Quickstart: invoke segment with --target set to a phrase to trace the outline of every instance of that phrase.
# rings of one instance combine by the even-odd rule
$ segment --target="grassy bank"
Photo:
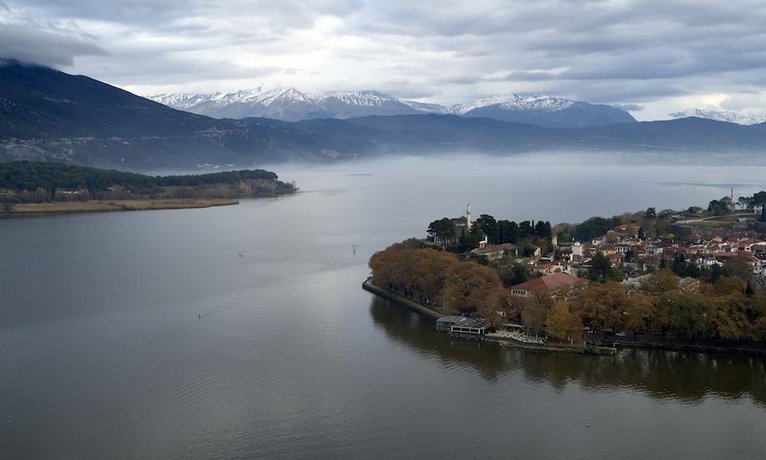
[[[7,216],[38,215],[95,212],[126,211],[174,209],[207,208],[207,207],[233,205],[238,204],[238,200],[230,199],[216,199],[200,198],[198,199],[151,199],[129,200],[98,200],[63,202],[53,202],[14,204],[10,213],[3,214]]]

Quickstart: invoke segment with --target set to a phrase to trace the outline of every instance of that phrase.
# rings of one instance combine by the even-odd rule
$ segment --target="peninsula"
[[[23,162],[0,163],[0,216],[6,217],[28,215],[114,211],[197,208],[238,204],[239,198],[270,197],[294,193],[298,190],[294,185],[280,181],[275,173],[263,170],[243,170],[193,175],[155,176],[46,162]]]
[[[406,240],[374,254],[370,260],[371,275],[364,288],[390,299],[402,299],[420,305],[437,317],[435,327],[453,334],[548,349],[564,346],[581,350],[591,346],[621,346],[766,353],[766,191],[734,201],[733,196],[711,201],[707,208],[691,207],[681,211],[648,209],[609,218],[593,217],[579,224],[551,224],[547,222],[497,220],[486,213],[473,220],[469,205],[463,217],[437,219],[427,226],[427,238]]]

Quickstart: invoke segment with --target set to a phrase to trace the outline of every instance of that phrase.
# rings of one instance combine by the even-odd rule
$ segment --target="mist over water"
[[[760,357],[665,352],[625,351],[614,357],[571,356],[529,352],[452,339],[434,331],[431,321],[375,298],[361,289],[370,255],[396,241],[425,234],[427,223],[440,217],[461,215],[469,201],[475,215],[486,213],[513,220],[579,221],[594,215],[608,216],[626,211],[702,206],[735,190],[735,198],[765,189],[766,166],[684,165],[596,161],[588,155],[535,155],[519,157],[391,158],[321,167],[274,166],[282,180],[295,180],[302,192],[277,199],[245,200],[238,206],[206,209],[0,219],[0,458],[174,458],[481,457],[666,458],[761,458],[766,456],[766,362]]]
[[[345,185],[375,192],[374,197],[356,193],[370,205],[380,205],[386,219],[396,219],[403,215],[402,224],[409,222],[416,224],[417,235],[422,237],[424,225],[438,217],[463,215],[466,203],[471,203],[476,216],[482,213],[518,221],[531,219],[558,222],[579,222],[593,216],[609,216],[654,207],[658,209],[685,209],[691,206],[707,207],[709,201],[729,195],[734,187],[735,198],[766,189],[766,164],[745,162],[746,157],[730,157],[724,162],[702,163],[686,156],[681,165],[661,161],[651,153],[644,156],[564,153],[553,153],[501,157],[477,155],[426,157],[392,157],[320,167],[272,166],[284,178],[295,179],[303,192],[312,192],[308,187],[314,177],[337,174],[346,176]],[[393,203],[397,212],[390,213]]]

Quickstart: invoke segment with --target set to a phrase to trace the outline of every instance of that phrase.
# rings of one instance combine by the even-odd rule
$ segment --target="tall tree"
[[[611,273],[611,263],[608,258],[601,253],[602,252],[597,252],[591,260],[591,268],[589,272],[589,277],[591,280],[603,282],[607,280]]]
[[[431,222],[428,227],[427,230],[428,235],[436,239],[440,239],[443,244],[455,238],[455,223],[450,219],[444,216],[444,218]]]
[[[534,232],[537,237],[545,238],[550,239],[552,236],[552,230],[551,225],[549,221],[538,221],[535,225]]]
[[[616,330],[622,330],[623,326],[625,305],[627,301],[626,289],[619,283],[610,281],[605,283],[592,283],[578,293],[571,301],[574,310],[581,315],[583,323],[595,330],[611,329]]]
[[[711,200],[708,207],[708,211],[715,215],[723,215],[729,213],[729,208],[728,203],[726,199],[719,200]]]
[[[627,317],[625,324],[625,329],[634,333],[634,335],[639,332],[651,330],[651,327],[654,316],[654,304],[651,297],[643,292],[639,291],[632,291],[625,300],[625,313]]]
[[[458,313],[486,311],[487,305],[493,301],[490,297],[495,288],[502,288],[502,284],[496,271],[488,267],[471,262],[465,262],[452,266],[446,274],[441,304],[450,312]]]
[[[548,294],[539,291],[532,293],[521,301],[522,306],[521,317],[522,323],[528,333],[541,333],[545,331],[545,325],[546,317],[551,307],[552,300]]]
[[[498,243],[517,243],[519,239],[520,235],[520,231],[519,226],[516,222],[512,221],[505,220],[501,220],[497,222],[498,230]]]
[[[677,290],[679,285],[678,277],[670,270],[666,269],[661,269],[650,276],[647,280],[642,283],[641,289],[651,294],[658,295],[662,293]]]
[[[519,223],[519,227],[520,237],[523,238],[528,238],[534,235],[534,229],[530,221],[523,221]]]
[[[481,214],[479,218],[474,222],[475,227],[481,230],[488,238],[491,243],[498,243],[498,226],[497,222],[493,216],[486,214]]]
[[[545,317],[545,330],[548,331],[548,335],[558,340],[563,340],[571,338],[572,322],[572,316],[570,312],[567,303],[562,300],[556,300],[553,304]]]
[[[744,257],[734,257],[724,262],[724,263],[721,269],[723,275],[729,277],[737,277],[747,282],[751,280],[754,274],[753,269],[749,262]]]

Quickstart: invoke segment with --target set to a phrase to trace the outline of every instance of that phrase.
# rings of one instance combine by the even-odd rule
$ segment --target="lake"
[[[205,209],[57,216],[0,220],[0,458],[441,458],[766,458],[766,357],[627,350],[610,357],[539,353],[456,339],[433,331],[433,321],[380,300],[361,289],[370,254],[406,237],[424,236],[428,222],[445,216],[460,217],[469,201],[475,216],[483,213],[518,221],[530,219],[573,222],[651,207],[683,209],[734,193],[737,198],[765,189],[766,167],[605,161],[601,157],[533,156],[514,158],[399,158],[318,168],[294,166],[271,167],[285,180],[295,180],[302,191],[294,196],[243,201],[239,206]]]

